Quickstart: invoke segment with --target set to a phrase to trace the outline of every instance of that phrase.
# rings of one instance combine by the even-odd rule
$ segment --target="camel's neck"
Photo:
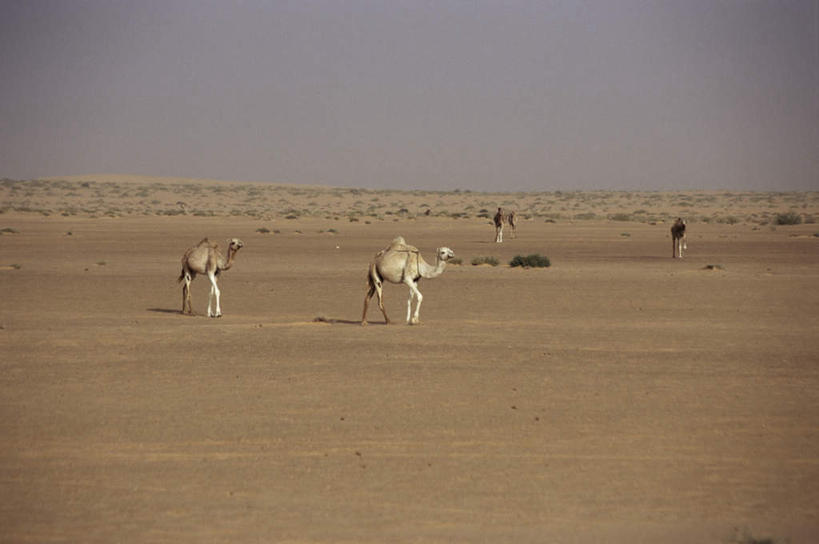
[[[220,255],[219,262],[219,268],[222,270],[227,270],[232,266],[235,254],[235,252],[230,246],[227,251],[227,256],[226,258]]]
[[[426,279],[434,278],[442,274],[446,267],[446,261],[439,259],[436,255],[436,262],[435,266],[428,264],[423,258],[419,256],[419,273],[422,278],[428,278]]]

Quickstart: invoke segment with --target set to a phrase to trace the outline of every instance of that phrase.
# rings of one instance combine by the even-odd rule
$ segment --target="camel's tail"
[[[378,274],[377,267],[375,263],[371,263],[368,271],[367,278],[367,286],[369,291],[375,288],[381,286],[381,279]]]
[[[180,283],[188,277],[189,279],[193,279],[195,275],[195,273],[188,271],[184,265],[183,265],[179,276],[177,280],[178,283]]]

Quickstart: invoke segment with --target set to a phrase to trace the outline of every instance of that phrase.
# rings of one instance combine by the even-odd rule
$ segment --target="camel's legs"
[[[684,237],[673,237],[673,249],[672,258],[683,258],[683,250],[686,246]]]
[[[368,281],[368,291],[365,296],[362,317],[362,325],[367,325],[366,317],[369,301],[375,292],[377,295],[379,308],[385,319],[386,324],[390,323],[383,304],[383,283],[379,277],[374,264],[372,264],[370,269]]]
[[[385,319],[386,324],[391,323],[386,313],[383,302],[383,285],[381,281],[377,279],[374,279],[373,286],[377,295],[379,308],[383,315]]]
[[[496,226],[496,238],[495,242],[500,244],[503,240],[503,228],[502,226],[498,226],[497,228]]]
[[[405,282],[409,286],[410,291],[408,299],[407,318],[407,324],[419,324],[419,316],[420,308],[423,298],[423,296],[419,290],[416,282],[415,282],[409,280]],[[416,307],[413,315],[411,311],[411,308],[413,296],[417,298]]]
[[[182,300],[182,314],[187,313],[192,313],[191,290],[190,292],[191,280],[190,275],[186,274],[183,279]],[[187,307],[187,312],[186,311],[186,305]]]
[[[375,286],[370,284],[368,291],[365,296],[361,323],[363,325],[367,325],[366,317],[369,301],[375,293]]]
[[[406,322],[408,325],[411,321],[411,316],[412,302],[414,295],[412,288],[412,282],[406,282],[409,288],[408,298],[407,303],[407,311]]]
[[[208,276],[211,282],[211,288],[209,296],[208,307],[208,317],[221,317],[220,298],[220,291],[217,285],[216,277],[214,272],[208,272]],[[211,310],[212,304],[212,300],[215,296],[216,302],[216,310],[213,314]]]

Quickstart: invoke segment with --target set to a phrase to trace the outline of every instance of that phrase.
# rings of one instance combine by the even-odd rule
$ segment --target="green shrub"
[[[802,223],[802,219],[801,215],[791,211],[788,212],[775,214],[774,223],[777,225],[797,225]]]
[[[548,257],[537,254],[532,254],[524,257],[520,255],[515,256],[508,264],[512,267],[522,267],[526,268],[533,267],[549,267],[551,264]]]
[[[480,265],[487,264],[492,266],[496,266],[499,264],[499,260],[493,256],[480,256],[472,259],[471,264],[475,266]]]

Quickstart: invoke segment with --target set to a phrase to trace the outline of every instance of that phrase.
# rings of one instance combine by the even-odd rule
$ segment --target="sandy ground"
[[[492,228],[483,220],[440,217],[359,222],[303,216],[293,220],[236,216],[62,216],[8,211],[0,216],[0,225],[18,231],[0,236],[0,542],[731,542],[772,536],[778,542],[815,542],[819,535],[819,242],[816,224],[771,228],[746,223],[690,225],[686,259],[672,261],[668,223],[524,220],[516,238],[494,245]],[[421,326],[385,325],[375,305],[370,307],[371,326],[360,327],[366,265],[374,252],[399,233],[431,260],[436,247],[447,245],[465,262],[422,284]],[[194,317],[180,315],[179,257],[205,235],[216,241],[238,236],[247,244],[221,280],[224,318],[205,318],[208,286],[203,277],[193,283]],[[530,270],[469,265],[475,256],[510,257],[538,252],[551,258],[552,268]],[[387,312],[400,324],[405,314],[407,288],[387,285]]]

